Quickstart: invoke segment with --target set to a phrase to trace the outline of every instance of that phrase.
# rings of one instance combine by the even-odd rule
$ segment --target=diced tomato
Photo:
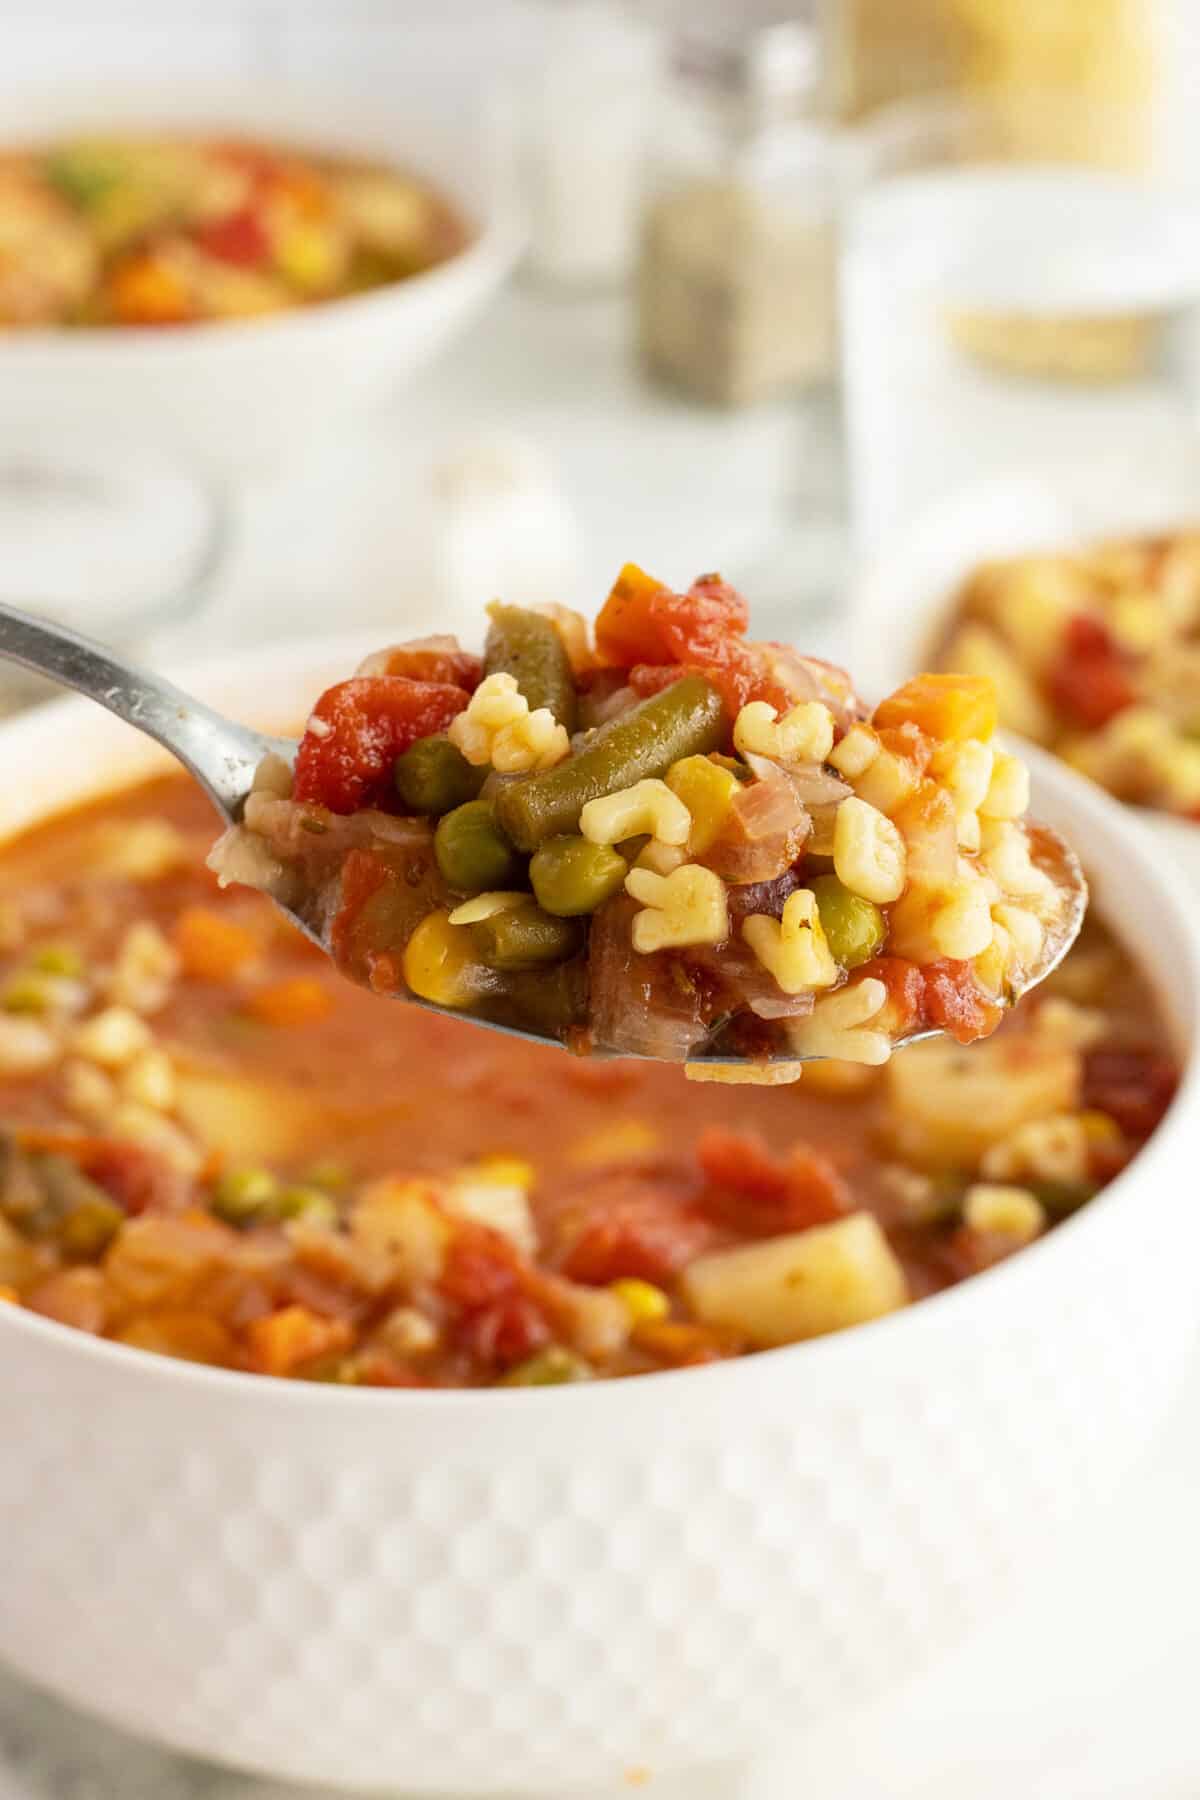
[[[654,620],[653,603],[658,595],[667,591],[664,586],[630,562],[623,567],[597,618],[595,632],[597,654],[602,661],[624,668],[640,662],[668,660],[669,652]]]
[[[561,1272],[573,1280],[589,1284],[604,1284],[626,1277],[642,1278],[660,1285],[670,1282],[685,1265],[715,1244],[717,1234],[712,1221],[706,1218],[696,1203],[672,1188],[657,1186],[633,1176],[615,1176],[592,1187],[583,1217],[571,1223],[560,1260]]]
[[[271,246],[262,218],[253,207],[244,207],[237,211],[209,221],[198,228],[196,235],[197,246],[210,256],[239,267],[256,267],[269,258]]]
[[[1170,1059],[1153,1049],[1129,1049],[1116,1046],[1100,1046],[1085,1054],[1083,1077],[1083,1103],[1086,1108],[1104,1113],[1129,1137],[1138,1140],[1148,1137],[1167,1111],[1177,1087],[1177,1075]]]
[[[925,988],[924,1011],[928,1023],[946,1031],[960,1044],[968,1044],[994,1031],[1004,1011],[979,985],[970,962],[948,959],[942,959],[921,968]]]
[[[875,978],[883,982],[888,992],[883,1018],[872,1021],[895,1038],[917,1029],[923,1020],[925,1005],[925,984],[921,969],[911,961],[897,956],[879,956],[861,968],[859,976]]]
[[[683,596],[662,587],[650,600],[649,609],[659,639],[666,651],[666,660],[710,666],[723,664],[736,649],[744,648],[738,642],[748,628],[749,616],[747,603],[739,593],[717,575],[707,575],[699,578]]]
[[[758,1135],[712,1127],[702,1133],[697,1150],[700,1166],[711,1187],[708,1204],[724,1221],[743,1231],[755,1231],[768,1235],[800,1230],[836,1219],[849,1210],[851,1198],[843,1180],[827,1159],[805,1145],[798,1145],[786,1160],[774,1158]]]
[[[442,1296],[464,1311],[472,1311],[494,1304],[518,1290],[520,1283],[518,1253],[508,1239],[480,1224],[464,1223],[459,1225],[449,1246],[438,1286]]]
[[[552,1333],[544,1314],[534,1301],[521,1292],[513,1292],[482,1308],[468,1314],[461,1320],[455,1334],[458,1342],[473,1358],[491,1368],[508,1368],[520,1362],[551,1341]]]
[[[1056,710],[1071,724],[1086,730],[1099,729],[1136,700],[1136,694],[1118,647],[1102,620],[1078,613],[1067,624],[1063,648],[1046,675],[1047,694]]]
[[[323,1356],[339,1353],[349,1348],[354,1338],[351,1326],[344,1320],[323,1318],[301,1305],[293,1304],[252,1322],[246,1329],[245,1338],[250,1365],[260,1373],[285,1376],[301,1365]]]
[[[482,676],[482,662],[480,658],[464,650],[443,648],[434,641],[393,646],[381,659],[383,666],[374,673],[406,678],[418,682],[458,686],[470,693],[478,686]]]
[[[321,697],[296,755],[294,798],[323,804],[338,814],[352,813],[368,806],[393,805],[392,768],[397,757],[419,738],[441,732],[468,703],[468,694],[458,686],[413,681],[395,676],[354,678],[330,688]]]

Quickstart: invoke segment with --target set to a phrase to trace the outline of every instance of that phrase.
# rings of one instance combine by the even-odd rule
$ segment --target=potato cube
[[[808,1230],[700,1257],[687,1268],[682,1279],[684,1299],[701,1322],[734,1330],[761,1348],[808,1339],[881,1316],[907,1304],[909,1296],[905,1275],[875,1217],[864,1212]]]

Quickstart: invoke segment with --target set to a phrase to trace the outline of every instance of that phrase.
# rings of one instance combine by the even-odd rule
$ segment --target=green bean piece
[[[496,798],[496,814],[508,836],[521,850],[534,851],[548,838],[576,832],[583,807],[591,800],[627,788],[643,778],[665,776],[672,764],[686,755],[711,752],[725,739],[726,729],[722,701],[716,690],[700,676],[687,676],[600,729],[585,748],[553,768],[511,783]]]
[[[438,867],[448,886],[454,891],[468,895],[489,890],[512,888],[521,876],[522,863],[489,805],[480,799],[461,805],[441,818],[436,828],[434,847]]]
[[[577,924],[542,911],[531,898],[529,902],[496,913],[470,927],[474,947],[479,957],[488,967],[501,971],[529,970],[565,961],[582,946],[582,930]]]
[[[530,879],[537,901],[545,912],[565,918],[590,914],[622,887],[629,868],[625,858],[610,846],[592,844],[581,836],[572,834],[549,839],[535,852],[530,865]]]
[[[588,999],[587,961],[583,956],[577,955],[565,961],[532,969],[507,973],[502,978],[502,1006],[494,1013],[502,1020],[551,1039],[563,1039],[586,1022]]]
[[[531,710],[547,707],[570,734],[577,726],[577,696],[572,669],[564,645],[550,619],[528,609],[495,602],[488,609],[490,620],[484,651],[484,676],[500,672],[512,675]]]
[[[439,817],[478,796],[487,774],[487,768],[473,766],[446,736],[430,736],[418,740],[397,758],[394,767],[394,781],[397,792],[407,812],[413,815]]]
[[[853,969],[869,961],[882,949],[886,936],[886,924],[879,906],[847,889],[836,875],[826,874],[816,878],[810,884],[816,899],[820,921],[834,959],[844,968]]]
[[[582,1358],[564,1346],[551,1343],[511,1369],[502,1377],[500,1385],[510,1387],[521,1387],[565,1384],[588,1379],[592,1373],[590,1365]]]

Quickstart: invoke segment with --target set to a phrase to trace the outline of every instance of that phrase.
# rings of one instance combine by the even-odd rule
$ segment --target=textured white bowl
[[[1162,457],[1148,450],[1139,461],[1124,454],[1047,467],[976,485],[930,510],[868,562],[852,586],[849,605],[850,666],[865,696],[877,699],[927,663],[949,621],[955,596],[970,572],[982,561],[1025,553],[1068,549],[1126,533],[1171,529],[1200,520],[1200,447]],[[1200,892],[1200,825],[1151,810],[1129,809],[1157,843],[1160,857]]]
[[[1094,1204],[1009,1264],[901,1314],[845,1334],[726,1365],[572,1389],[478,1393],[380,1393],[281,1383],[178,1364],[93,1340],[12,1308],[0,1308],[0,1539],[4,1544],[0,1655],[34,1681],[132,1731],[247,1769],[365,1789],[563,1794],[640,1764],[658,1770],[749,1758],[900,1679],[953,1644],[1019,1584],[1043,1578],[1043,1560],[1138,1456],[1175,1389],[1200,1305],[1194,1271],[1200,1236],[1193,1181],[1200,1094],[1194,1075],[1140,1159]],[[1159,870],[1136,824],[1057,765],[1037,759],[1037,810],[1073,838],[1096,877],[1097,899],[1161,986],[1182,1051],[1192,1051],[1200,1022],[1200,927]],[[154,752],[95,708],[71,701],[0,726],[0,834],[154,766]],[[188,672],[195,689],[227,710],[276,726],[301,714],[315,687],[347,667],[347,651],[304,646]]]
[[[416,277],[364,294],[256,320],[164,329],[141,328],[0,332],[0,433],[5,444],[73,442],[79,435],[102,442],[126,441],[196,459],[218,473],[236,473],[311,449],[390,397],[406,377],[426,365],[484,304],[509,271],[519,248],[519,232],[495,197],[480,136],[470,121],[445,120],[407,90],[386,105],[351,89],[277,89],[229,84],[85,88],[68,80],[52,89],[4,89],[0,109],[0,147],[43,141],[74,130],[157,129],[232,132],[400,163],[428,174],[463,208],[475,231],[472,241],[450,260]]]

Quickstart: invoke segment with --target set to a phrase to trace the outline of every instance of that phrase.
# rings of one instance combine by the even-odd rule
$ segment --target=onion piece
[[[728,882],[739,885],[775,880],[795,863],[810,833],[811,821],[788,776],[771,764],[772,775],[738,789],[717,837],[700,860]]]
[[[592,920],[590,938],[590,1029],[595,1048],[680,1062],[709,1034],[703,1014],[704,996],[679,959],[666,953],[644,955],[632,949],[631,924],[638,907],[626,896],[619,894],[599,908]]]
[[[717,983],[717,1007],[729,1012],[745,1006],[758,1017],[765,1020],[804,1017],[813,1010],[814,996],[811,990],[788,996],[779,986],[773,975],[759,963],[750,948],[739,936],[720,946],[695,948],[688,951],[689,961],[703,972],[708,981]]]
[[[802,656],[788,645],[770,642],[758,646],[770,676],[791,698],[793,703],[815,699],[828,706],[841,730],[845,731],[854,720],[866,716],[866,710],[859,699],[847,672],[838,666],[820,659]]]

